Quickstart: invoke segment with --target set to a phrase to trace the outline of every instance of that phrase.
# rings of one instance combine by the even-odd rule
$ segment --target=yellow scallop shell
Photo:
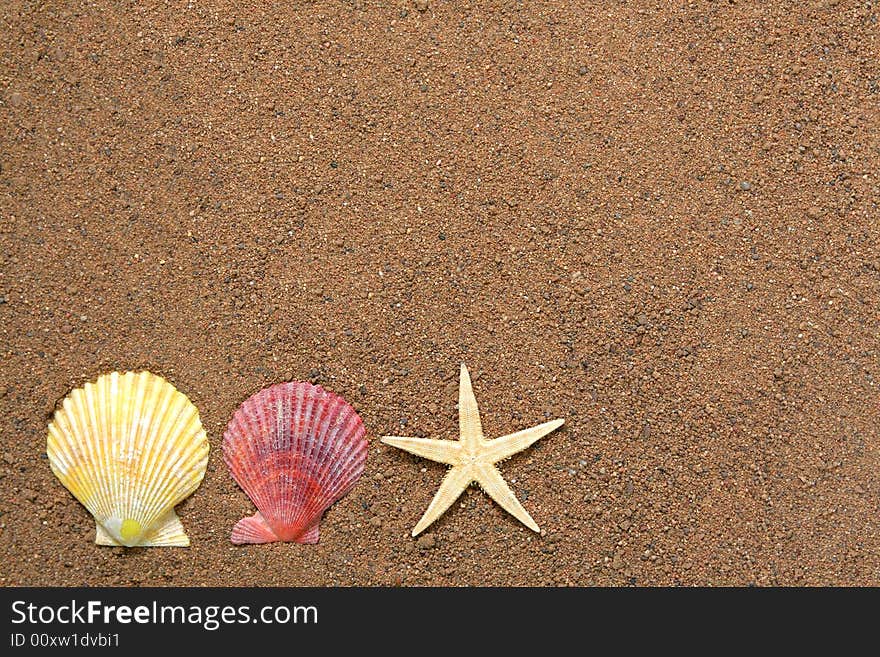
[[[161,377],[144,371],[106,374],[68,394],[48,427],[47,453],[52,470],[57,477],[96,519],[96,543],[100,545],[151,546],[188,546],[190,542],[173,507],[194,492],[203,479],[207,464],[209,445],[196,408],[185,395]]]

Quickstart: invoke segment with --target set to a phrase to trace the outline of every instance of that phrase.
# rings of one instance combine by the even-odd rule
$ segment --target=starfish
[[[427,509],[412,531],[413,538],[423,531],[442,515],[458,498],[472,482],[476,482],[503,508],[536,533],[540,528],[519,502],[496,467],[496,463],[521,451],[563,424],[564,419],[557,419],[492,440],[484,439],[478,407],[467,368],[462,362],[460,372],[459,401],[460,441],[426,439],[409,437],[387,436],[381,438],[381,442],[422,457],[452,466],[448,471],[441,485]]]

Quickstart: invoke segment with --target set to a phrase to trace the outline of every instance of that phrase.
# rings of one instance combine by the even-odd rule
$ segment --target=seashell
[[[363,472],[367,451],[364,426],[356,411],[341,397],[310,383],[296,381],[273,385],[254,394],[237,409],[224,434],[223,455],[234,479],[249,496],[259,510],[254,515],[240,520],[233,529],[231,539],[234,544],[292,541],[303,543],[318,543],[318,524],[324,511],[351,489]]]
[[[183,393],[162,378],[147,371],[105,374],[68,394],[48,427],[47,453],[52,471],[70,492],[86,507],[96,520],[96,543],[100,545],[149,546],[188,546],[190,542],[173,508],[200,485],[206,471],[209,445],[196,408]]]

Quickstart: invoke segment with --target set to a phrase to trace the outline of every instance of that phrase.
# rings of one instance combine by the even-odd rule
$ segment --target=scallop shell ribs
[[[224,459],[235,480],[253,501],[259,511],[235,524],[231,539],[234,544],[292,541],[302,543],[318,543],[318,524],[324,511],[351,489],[363,472],[367,451],[364,426],[356,411],[341,397],[308,382],[288,382],[274,385],[255,394],[243,403],[234,414],[224,435],[223,448]]]
[[[174,506],[196,491],[206,472],[209,445],[196,408],[183,393],[162,378],[147,371],[104,374],[96,380],[72,391],[63,401],[48,427],[47,453],[52,471],[70,492],[86,507],[96,520],[96,544],[116,546],[188,546],[190,542],[174,510]]]

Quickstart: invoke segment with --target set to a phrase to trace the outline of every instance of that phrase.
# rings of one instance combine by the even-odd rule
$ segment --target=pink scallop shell
[[[318,524],[324,511],[351,489],[363,472],[367,453],[364,425],[356,411],[341,397],[309,383],[296,381],[277,384],[259,391],[244,402],[234,414],[224,435],[223,457],[233,477],[256,505],[258,512],[239,521],[233,529],[231,539],[234,544],[292,541],[303,543],[318,543]]]

